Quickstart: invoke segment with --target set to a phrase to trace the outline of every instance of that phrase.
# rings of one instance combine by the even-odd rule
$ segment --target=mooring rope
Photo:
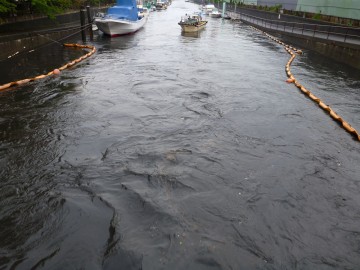
[[[315,96],[312,92],[306,89],[293,75],[290,70],[290,66],[297,54],[302,54],[302,51],[297,49],[296,48],[286,44],[272,36],[261,30],[255,27],[251,26],[254,29],[263,33],[269,38],[283,46],[287,52],[291,55],[291,57],[285,67],[285,70],[288,77],[287,82],[289,83],[293,83],[302,93],[308,97],[313,101],[318,104],[320,108],[326,112],[336,121],[348,132],[352,135],[360,142],[360,133],[355,129],[347,122],[335,112],[319,98]]]
[[[84,60],[92,55],[96,52],[96,48],[95,47],[90,45],[72,44],[62,44],[66,47],[79,48],[86,49],[90,49],[91,51],[84,55],[60,67],[51,71],[46,74],[39,75],[35,77],[23,79],[21,80],[15,81],[1,85],[0,86],[0,91],[2,91],[9,88],[13,86],[19,86],[24,84],[30,82],[37,80],[42,79],[55,74],[55,75],[61,71],[74,65]]]
[[[79,33],[83,31],[82,26],[78,27],[79,26],[75,27],[74,27],[64,30],[65,31],[75,30],[79,29],[81,30],[72,33],[57,40],[52,39],[45,36],[45,34],[53,33],[56,31],[50,31],[42,34],[38,33],[30,33],[32,34],[41,36],[51,41],[51,42],[37,46],[38,47],[33,47],[28,50],[18,51],[4,59],[1,59],[0,62],[6,61],[8,59],[12,58],[16,56],[17,57],[21,56],[24,54],[32,53],[33,52],[53,44],[56,43],[57,43],[62,46],[63,46],[63,43],[59,42],[66,39]],[[86,30],[86,29],[90,28],[92,24],[86,24],[84,29]]]

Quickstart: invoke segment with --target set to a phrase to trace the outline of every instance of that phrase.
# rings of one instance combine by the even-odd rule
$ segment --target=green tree
[[[0,0],[0,13],[14,12],[16,8],[16,4],[12,3],[12,1],[4,0]]]
[[[113,3],[115,0],[0,0],[0,14],[19,13],[25,13],[29,12],[33,13],[42,14],[47,16],[53,18],[58,14],[70,9],[78,9],[84,5],[97,6],[101,3],[102,4],[106,4]]]
[[[46,15],[51,18],[54,18],[56,14],[60,13],[65,8],[66,8],[68,3],[65,2],[67,1],[61,1],[43,0],[31,0],[31,5],[34,10],[38,13],[40,13]]]

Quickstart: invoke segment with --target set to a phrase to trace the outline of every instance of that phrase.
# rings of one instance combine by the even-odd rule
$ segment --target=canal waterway
[[[195,4],[177,0],[165,11],[151,13],[146,27],[133,35],[111,38],[96,34],[94,44],[98,50],[95,55],[55,77],[51,77],[0,93],[0,269],[306,269],[358,269],[360,262],[360,144],[292,84],[286,84],[285,65],[290,57],[280,45],[243,23],[210,18],[207,27],[197,35],[184,35],[177,24],[181,16],[199,9]],[[360,77],[359,72],[305,50],[293,63],[292,72],[300,82],[360,131]],[[78,56],[82,53],[53,44],[28,54],[20,55],[0,63],[1,83],[46,72]]]

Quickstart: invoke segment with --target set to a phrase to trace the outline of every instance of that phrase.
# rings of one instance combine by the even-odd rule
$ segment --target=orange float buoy
[[[295,79],[291,78],[290,78],[285,81],[288,83],[294,83]]]
[[[5,89],[11,87],[12,83],[6,83],[8,84],[0,85],[0,91]]]
[[[345,129],[349,132],[351,133],[355,132],[357,133],[355,129],[348,123],[344,121],[343,120],[342,124]]]
[[[22,79],[24,80],[20,80],[15,82],[17,85],[21,85],[29,82],[31,80],[29,79]]]
[[[91,51],[79,58],[59,68],[54,69],[54,70],[49,72],[46,74],[39,75],[35,77],[31,78],[28,78],[12,82],[2,85],[0,85],[0,91],[4,90],[13,86],[18,85],[18,86],[37,80],[45,78],[52,75],[58,75],[62,72],[61,71],[69,67],[74,65],[90,56],[96,52],[96,48],[94,46],[86,45],[87,46],[76,44],[62,44],[67,47],[71,47],[84,48],[91,49]]]
[[[53,72],[54,75],[59,75],[61,73],[59,69],[54,69]]]
[[[321,101],[321,99],[317,97],[308,90],[298,82],[292,74],[290,70],[290,66],[294,60],[297,54],[301,55],[304,52],[294,47],[290,46],[262,31],[267,37],[273,40],[284,46],[286,52],[290,54],[291,56],[285,67],[285,70],[288,77],[286,81],[288,83],[294,83],[295,86],[300,89],[303,94],[307,96],[313,101],[318,104],[320,108],[329,113],[330,117],[337,121],[341,123],[343,128],[350,133],[360,141],[360,133],[348,123],[345,121],[327,105]],[[254,30],[260,30],[256,28],[252,27]],[[92,50],[96,50],[95,46]]]

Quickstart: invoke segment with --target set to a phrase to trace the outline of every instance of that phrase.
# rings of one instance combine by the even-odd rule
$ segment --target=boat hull
[[[181,27],[183,32],[196,32],[202,29],[206,26],[207,22],[208,21],[201,21],[201,22],[195,25],[181,24],[179,22],[179,24]]]
[[[136,32],[137,31],[144,26],[148,18],[148,15],[145,15],[142,19],[135,21],[122,20],[112,19],[103,18],[97,19],[95,21],[96,26],[104,33],[108,35],[113,36],[124,35]]]
[[[220,18],[221,17],[221,13],[210,13],[209,16],[213,18]]]

